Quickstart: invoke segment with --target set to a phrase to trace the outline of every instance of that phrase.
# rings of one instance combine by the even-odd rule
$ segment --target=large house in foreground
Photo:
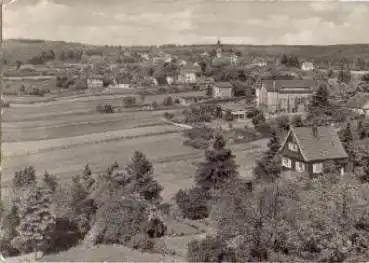
[[[311,176],[317,175],[322,173],[324,168],[329,162],[334,162],[339,168],[342,175],[347,170],[348,156],[340,140],[337,132],[333,127],[325,126],[313,126],[311,127],[291,127],[289,132],[284,142],[281,147],[280,152],[282,159],[282,167],[288,170],[293,170],[301,173],[305,172]]]
[[[290,80],[263,80],[256,84],[255,88],[256,92],[256,101],[257,107],[269,113],[284,112],[304,112],[309,103],[313,93],[313,80],[309,79],[303,79],[299,80],[294,79]]]

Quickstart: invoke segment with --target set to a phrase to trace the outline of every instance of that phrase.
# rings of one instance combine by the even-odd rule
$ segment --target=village
[[[9,58],[4,69],[2,104],[3,129],[2,134],[2,191],[7,229],[2,239],[1,253],[8,260],[36,251],[37,261],[83,261],[85,248],[91,252],[90,260],[110,260],[167,261],[184,260],[201,262],[219,261],[252,261],[305,259],[325,261],[307,248],[308,241],[291,233],[308,231],[291,227],[308,220],[302,216],[291,224],[287,214],[277,219],[268,214],[265,223],[286,227],[289,237],[298,239],[294,245],[283,243],[284,237],[267,228],[260,229],[252,225],[258,218],[253,209],[266,191],[277,201],[277,188],[300,189],[301,200],[296,201],[294,192],[283,200],[281,207],[290,207],[295,210],[281,212],[299,215],[304,206],[313,209],[315,201],[322,217],[315,219],[323,224],[326,197],[347,198],[338,189],[345,189],[347,183],[363,190],[359,205],[350,199],[354,206],[366,204],[365,189],[369,176],[369,61],[360,57],[331,59],[319,55],[303,57],[287,51],[246,51],[250,48],[224,44],[219,38],[214,44],[205,46],[97,47],[78,46],[55,51],[38,42],[26,44],[40,45],[42,51],[27,59]],[[12,218],[27,198],[22,199],[38,177],[51,188],[50,203],[55,214],[54,231],[46,242],[40,241],[41,256],[37,256],[37,249],[14,230],[25,227],[24,223],[13,224]],[[246,210],[256,218],[250,216],[250,229],[233,229],[221,220],[236,220],[225,212],[216,215],[214,202],[219,198],[236,211],[237,204],[224,197],[234,193]],[[322,241],[313,241],[331,253],[325,259],[335,263],[334,254],[342,255],[338,261],[350,258],[360,246],[365,259],[366,231],[353,223],[364,218],[366,209],[350,220],[351,231],[362,238],[364,245],[350,241],[351,253],[331,248]],[[281,243],[280,251],[264,239],[264,247],[250,248],[247,256],[239,254],[248,241],[234,241],[243,235],[251,236],[254,243],[260,235],[254,231],[261,231]],[[142,217],[124,209],[120,201],[131,208],[148,212]],[[202,247],[201,239],[213,242],[214,248]],[[243,219],[237,219],[234,228],[244,224]],[[309,251],[300,255],[298,245]],[[111,244],[123,246],[116,249]]]

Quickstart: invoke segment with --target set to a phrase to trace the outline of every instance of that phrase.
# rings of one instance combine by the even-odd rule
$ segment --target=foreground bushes
[[[210,196],[206,190],[205,192],[203,188],[196,187],[189,190],[183,191],[185,190],[181,190],[175,195],[176,202],[179,208],[182,213],[183,217],[194,220],[208,217],[209,213],[209,208],[208,201],[209,203]]]

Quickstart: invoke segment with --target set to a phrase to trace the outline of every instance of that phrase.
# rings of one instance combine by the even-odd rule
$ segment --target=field
[[[63,184],[74,175],[81,173],[85,164],[89,164],[94,173],[102,172],[115,161],[123,165],[128,163],[134,151],[139,150],[145,153],[154,165],[154,176],[164,186],[163,194],[164,200],[171,202],[175,193],[180,189],[191,187],[196,169],[195,163],[202,159],[204,154],[202,150],[196,150],[183,145],[182,128],[171,125],[165,122],[162,117],[165,111],[124,111],[112,114],[100,114],[95,111],[96,105],[105,103],[120,104],[123,96],[115,95],[105,95],[77,98],[66,98],[55,101],[29,105],[23,104],[13,104],[9,109],[4,109],[3,136],[3,175],[2,182],[4,199],[8,201],[9,187],[15,172],[22,169],[27,165],[33,165],[40,177],[45,170],[58,176],[59,180]],[[109,253],[101,247],[91,249],[88,260],[83,257],[77,258],[75,254],[86,256],[81,248],[76,248],[59,255],[45,257],[45,261],[66,261],[73,259],[80,261],[109,261],[134,260],[142,261],[163,260],[158,255],[158,258],[124,248],[108,248]],[[229,145],[237,156],[236,160],[240,167],[241,176],[249,177],[254,161],[265,146],[266,140],[261,140],[253,143]],[[178,252],[178,257],[165,259],[183,261],[187,242],[194,238],[194,233],[179,237],[166,237],[166,243]],[[160,99],[168,95],[154,95],[147,100]]]

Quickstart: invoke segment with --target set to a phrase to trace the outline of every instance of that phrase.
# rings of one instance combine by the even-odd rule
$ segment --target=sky
[[[335,1],[277,1],[217,0],[4,0],[14,2],[3,7],[4,31],[4,38],[25,38],[67,41],[101,45],[123,45],[190,44],[214,44],[219,38],[223,43],[238,44],[269,45],[273,44],[292,45],[324,45],[362,43],[369,44],[369,2],[356,2],[348,0],[339,2]]]

